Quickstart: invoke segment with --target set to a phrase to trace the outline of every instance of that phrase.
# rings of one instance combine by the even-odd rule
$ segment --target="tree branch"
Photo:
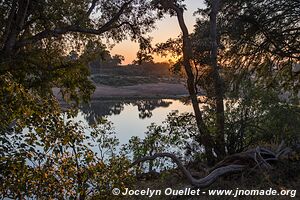
[[[131,168],[132,167],[146,161],[151,161],[157,158],[171,158],[173,162],[177,164],[178,167],[188,180],[190,184],[196,187],[203,188],[207,187],[213,183],[221,176],[228,173],[239,172],[247,168],[255,169],[257,167],[262,167],[265,169],[269,169],[273,167],[267,161],[277,161],[281,157],[286,155],[291,152],[291,148],[283,148],[283,144],[279,146],[276,153],[268,149],[259,147],[240,153],[229,156],[217,164],[208,175],[203,178],[199,179],[194,178],[191,174],[182,163],[178,157],[173,154],[169,153],[157,153],[151,156],[146,156],[138,159],[131,164]]]
[[[72,32],[79,33],[90,34],[99,35],[104,33],[114,28],[113,24],[118,21],[120,17],[129,4],[133,2],[133,0],[129,0],[131,1],[126,2],[122,5],[117,13],[107,22],[98,29],[96,29],[81,27],[78,25],[72,25],[64,27],[58,28],[56,28],[52,30],[45,30],[27,39],[22,40],[18,42],[17,41],[16,47],[19,48],[29,44],[31,44],[45,38],[56,37],[57,37],[64,34]],[[92,8],[91,6],[90,9]]]
[[[87,12],[87,16],[89,17],[94,9],[96,5],[96,3],[100,0],[93,0],[91,5]]]
[[[134,162],[133,162],[131,166],[133,166],[146,161],[153,160],[157,158],[165,158],[163,157],[171,158],[173,162],[175,162],[179,168],[187,178],[191,185],[201,188],[204,188],[209,186],[210,185],[221,176],[227,173],[232,172],[240,171],[244,169],[246,167],[243,165],[234,165],[236,164],[226,166],[213,170],[210,174],[203,178],[199,179],[195,179],[182,163],[179,158],[174,155],[175,154],[167,153],[158,153],[151,156],[146,156],[142,158],[138,159]]]

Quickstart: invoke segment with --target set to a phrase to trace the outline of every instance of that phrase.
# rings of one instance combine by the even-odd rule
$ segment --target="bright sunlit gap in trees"
[[[154,45],[157,43],[161,43],[166,41],[170,38],[177,38],[181,32],[177,21],[176,16],[171,17],[169,16],[164,16],[166,17],[156,23],[156,29],[152,31],[149,35],[153,38],[152,45]],[[136,58],[136,54],[139,48],[139,44],[128,40],[122,42],[117,44],[112,48],[111,53],[114,54],[119,54],[125,56],[125,61],[121,64],[131,64]],[[184,12],[185,20],[186,24],[190,32],[192,32],[196,21],[196,17],[192,15],[196,12],[198,8],[204,8],[205,6],[202,0],[186,0],[185,3],[188,9]],[[170,59],[173,63],[177,59],[170,56],[164,57],[154,54],[153,56],[155,62],[168,62]]]

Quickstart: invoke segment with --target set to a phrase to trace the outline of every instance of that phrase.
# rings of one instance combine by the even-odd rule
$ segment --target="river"
[[[143,138],[148,126],[152,123],[161,124],[166,118],[168,114],[172,111],[177,110],[181,113],[188,112],[193,112],[191,105],[182,101],[175,99],[146,99],[144,100],[130,100],[126,101],[122,100],[112,100],[94,101],[88,106],[82,107],[77,119],[82,121],[86,124],[90,124],[94,122],[97,118],[102,117],[106,118],[113,123],[113,125],[116,135],[120,142],[120,144],[125,144],[133,136],[138,136],[141,138]]]

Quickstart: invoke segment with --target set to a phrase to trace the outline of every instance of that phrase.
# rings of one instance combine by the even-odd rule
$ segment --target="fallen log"
[[[220,177],[226,174],[231,173],[240,172],[246,169],[254,169],[258,167],[267,170],[272,169],[271,162],[278,161],[282,157],[287,155],[291,153],[292,149],[284,146],[283,141],[279,146],[275,152],[265,148],[259,147],[243,152],[231,155],[227,157],[210,170],[210,173],[206,176],[202,178],[198,179],[194,178],[192,175],[183,164],[181,160],[175,155],[171,153],[157,153],[151,156],[147,156],[140,158],[133,162],[131,166],[134,166],[142,162],[154,160],[158,158],[169,158],[175,163],[187,179],[192,186],[199,188],[204,188],[209,186],[213,183]]]

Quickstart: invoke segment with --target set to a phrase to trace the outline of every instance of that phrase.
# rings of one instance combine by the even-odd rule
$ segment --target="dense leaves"
[[[292,91],[290,98],[296,97],[299,90],[299,69],[296,69],[300,61],[299,47],[300,23],[300,16],[299,18],[300,6],[299,1],[281,1],[271,0],[243,1],[224,1],[221,10],[221,14],[219,18],[219,27],[222,44],[225,48],[224,55],[224,66],[233,67],[237,72],[241,74],[241,70],[246,69],[253,73],[255,78],[262,84],[271,87],[276,87],[282,89]]]
[[[88,196],[103,195],[109,192],[111,187],[117,186],[122,188],[125,182],[130,179],[127,167],[129,163],[125,156],[115,154],[116,139],[109,134],[110,125],[100,128],[101,124],[94,128],[89,137],[85,131],[89,129],[71,119],[76,115],[77,110],[71,110],[65,116],[52,90],[58,87],[63,98],[69,105],[76,106],[80,103],[88,101],[94,89],[93,84],[89,78],[88,63],[94,59],[107,55],[106,46],[101,42],[104,40],[117,42],[129,38],[133,40],[138,40],[153,27],[154,21],[159,17],[148,0],[130,0],[104,1],[100,0],[66,1],[6,0],[0,2],[0,74],[1,78],[0,103],[1,120],[0,125],[0,160],[1,176],[0,189],[1,197],[18,198],[84,199]],[[96,143],[102,155],[97,155],[92,151]]]
[[[16,198],[20,199],[27,198],[45,198],[72,199],[92,197],[99,195],[103,198],[110,193],[111,189],[115,187],[122,188],[129,185],[133,179],[131,173],[128,169],[130,164],[129,160],[123,155],[116,153],[116,145],[118,145],[118,141],[115,137],[110,123],[102,120],[92,127],[88,127],[72,118],[74,113],[67,113],[63,116],[59,113],[56,114],[52,112],[39,119],[32,117],[25,119],[26,129],[23,129],[22,123],[18,122],[11,135],[6,132],[6,138],[1,138],[3,142],[1,146],[1,182],[0,189],[2,197]]]

